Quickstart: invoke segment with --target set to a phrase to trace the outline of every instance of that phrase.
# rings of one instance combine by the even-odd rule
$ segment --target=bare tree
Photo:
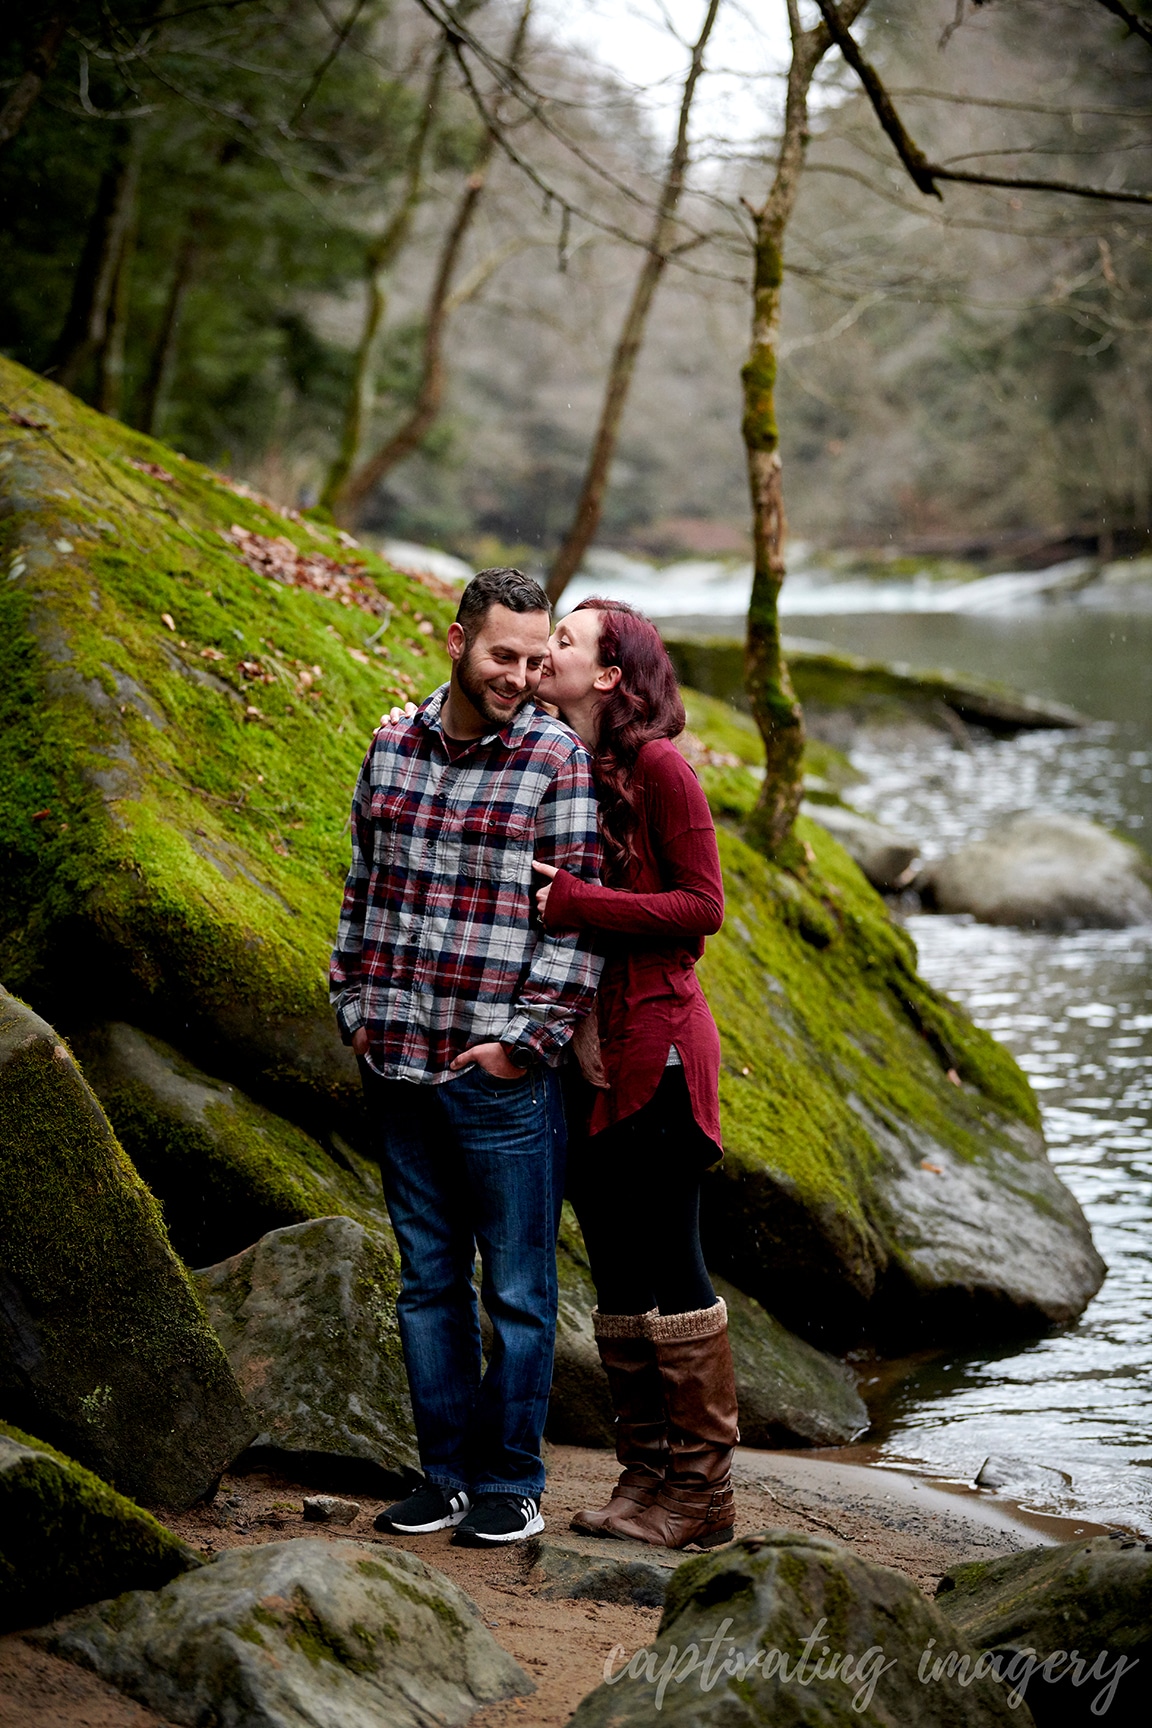
[[[443,241],[425,316],[421,374],[415,405],[405,420],[369,458],[347,476],[334,500],[334,512],[341,521],[354,526],[370,494],[389,471],[418,448],[437,419],[443,400],[445,380],[444,337],[449,317],[461,298],[452,294],[452,286],[459,260],[486,186],[495,144],[494,132],[489,128]],[[508,52],[507,64],[514,72],[519,69],[526,48],[533,0],[524,0]]]
[[[71,302],[48,368],[58,383],[72,391],[90,362],[101,352],[107,339],[121,265],[135,218],[143,151],[143,134],[139,124],[123,127],[115,156],[102,177],[96,204],[73,285]]]
[[[682,92],[677,129],[651,234],[611,363],[598,424],[580,494],[571,522],[554,559],[546,586],[549,599],[554,605],[579,567],[599,527],[610,470],[618,440],[620,427],[653,299],[667,265],[676,234],[676,213],[683,191],[689,159],[689,124],[696,88],[703,69],[705,51],[717,16],[720,0],[709,0],[701,31],[695,44]]]
[[[435,121],[438,115],[449,49],[445,38],[437,46],[421,102],[420,116],[410,141],[403,186],[396,208],[379,236],[368,246],[365,257],[365,310],[346,406],[339,448],[327,475],[320,502],[340,516],[350,511],[347,494],[348,483],[358,460],[371,407],[373,371],[379,334],[386,313],[389,273],[408,239],[423,192],[426,156]]]

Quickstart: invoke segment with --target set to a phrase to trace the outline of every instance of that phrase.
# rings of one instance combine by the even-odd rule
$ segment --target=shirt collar
[[[514,749],[523,739],[540,713],[532,699],[523,705],[503,728],[495,728],[475,739],[465,741],[471,746],[488,746],[498,741],[508,750]],[[442,709],[450,686],[445,682],[433,692],[420,707],[417,716],[428,730],[443,736]]]

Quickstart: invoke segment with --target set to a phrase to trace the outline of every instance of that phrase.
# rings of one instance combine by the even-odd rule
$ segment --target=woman
[[[538,694],[556,707],[592,752],[606,859],[603,886],[587,884],[549,865],[535,866],[548,879],[536,897],[547,930],[591,932],[607,956],[596,1015],[606,1088],[583,1088],[587,1125],[571,1122],[570,1192],[582,1228],[597,1292],[594,1329],[616,1410],[617,1455],[623,1470],[608,1506],[573,1519],[576,1529],[675,1547],[714,1546],[733,1537],[730,1465],[739,1430],[725,1304],[715,1295],[700,1251],[699,1208],[701,1173],[722,1156],[718,1106],[719,1038],[694,970],[706,937],[719,929],[723,916],[723,890],[713,822],[698,779],[671,741],[684,728],[684,712],[671,662],[655,627],[634,609],[617,602],[590,598],[558,625]]]

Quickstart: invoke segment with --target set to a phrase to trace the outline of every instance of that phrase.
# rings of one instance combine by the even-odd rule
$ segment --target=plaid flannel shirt
[[[571,731],[529,701],[503,729],[447,751],[440,717],[447,686],[440,687],[410,720],[388,726],[373,740],[360,773],[351,812],[352,859],[330,971],[331,996],[345,1043],[361,1025],[369,1030],[369,1065],[386,1077],[435,1084],[450,1080],[449,1065],[457,1054],[479,1042],[500,1041],[554,1067],[578,1020],[592,1008],[602,962],[583,935],[546,933],[534,909],[534,856],[595,882],[600,864],[596,804],[587,751]]]

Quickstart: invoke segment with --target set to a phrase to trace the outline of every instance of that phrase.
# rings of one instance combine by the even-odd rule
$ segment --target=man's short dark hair
[[[549,611],[549,603],[544,591],[537,581],[512,567],[493,567],[478,572],[468,584],[461,597],[456,620],[460,625],[470,646],[480,629],[487,614],[493,606],[500,605],[515,612]]]

